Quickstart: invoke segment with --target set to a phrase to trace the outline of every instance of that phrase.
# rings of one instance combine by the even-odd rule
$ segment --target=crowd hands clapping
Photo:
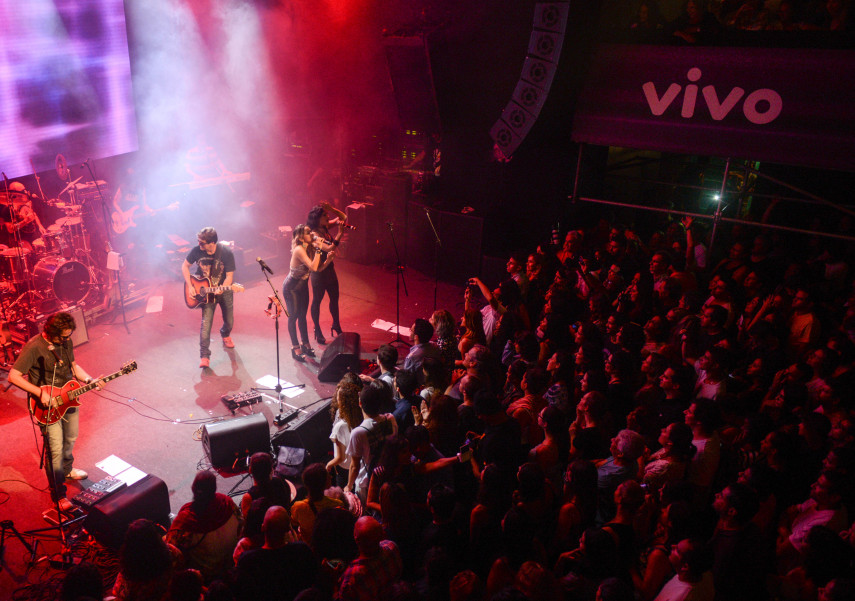
[[[114,593],[121,599],[140,598],[128,592],[145,586],[172,600],[180,583],[191,579],[211,599],[334,599],[722,600],[831,601],[854,598],[855,484],[855,298],[850,247],[839,241],[783,239],[738,227],[718,232],[721,260],[707,250],[709,232],[690,220],[672,221],[650,235],[602,220],[593,227],[562,232],[557,242],[507,260],[507,278],[494,287],[473,276],[464,294],[462,316],[442,309],[412,324],[412,349],[401,362],[394,346],[378,349],[378,372],[369,377],[345,376],[333,396],[333,459],[306,467],[297,493],[272,474],[270,456],[252,457],[253,487],[239,506],[217,491],[214,476],[202,471],[193,486],[194,502],[184,507],[164,540],[143,522],[129,532]],[[140,534],[147,553],[161,559],[137,566],[131,537]]]

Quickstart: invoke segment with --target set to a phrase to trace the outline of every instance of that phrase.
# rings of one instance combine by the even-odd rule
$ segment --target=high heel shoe
[[[339,326],[332,326],[331,329],[331,335],[334,337],[338,336],[342,334],[342,328]]]
[[[305,363],[306,359],[304,355],[302,354],[297,354],[297,350],[301,350],[301,347],[293,347],[291,350],[292,358],[296,361]]]
[[[324,337],[320,329],[316,329],[314,334],[316,339],[317,343],[321,345],[326,345],[327,341]]]
[[[316,355],[314,350],[311,346],[307,344],[303,344],[302,346],[301,344],[301,349],[304,356],[313,357],[313,359]]]

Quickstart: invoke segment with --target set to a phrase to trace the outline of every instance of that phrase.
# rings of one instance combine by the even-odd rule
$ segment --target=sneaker
[[[210,362],[209,358],[205,357],[204,357],[200,359],[199,367],[202,368],[207,368],[210,366]]]
[[[75,480],[83,480],[88,478],[88,474],[86,471],[76,468],[72,468],[72,470],[66,475],[66,479]]]
[[[235,348],[235,345],[231,337],[225,337],[222,339],[224,347],[229,348]]]

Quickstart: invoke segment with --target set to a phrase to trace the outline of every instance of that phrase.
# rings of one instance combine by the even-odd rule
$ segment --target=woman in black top
[[[340,335],[342,331],[339,318],[339,284],[334,264],[330,264],[325,270],[311,273],[312,299],[310,311],[314,327],[316,341],[320,344],[326,344],[326,340],[322,333],[319,321],[320,317],[320,306],[325,294],[329,294],[329,307],[332,318],[331,331],[333,335]],[[332,223],[333,227],[338,226],[338,232],[334,237],[330,231],[330,222],[327,210],[333,208],[325,204],[325,206],[316,206],[310,211],[306,223],[316,237],[315,241],[322,255],[320,260],[325,263],[327,253],[334,249],[339,245],[345,229],[346,217],[345,213],[337,212],[339,219]]]

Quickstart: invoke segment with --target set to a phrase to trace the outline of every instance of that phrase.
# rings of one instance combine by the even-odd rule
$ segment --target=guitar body
[[[244,286],[240,284],[235,284],[228,286],[222,286],[212,287],[209,278],[192,275],[190,277],[190,286],[185,281],[184,292],[184,298],[186,306],[192,309],[202,305],[214,303],[216,294],[223,291],[241,292],[244,290]]]
[[[113,231],[117,234],[121,234],[128,230],[131,227],[136,227],[136,223],[134,221],[134,215],[140,205],[136,205],[125,211],[114,211],[112,214],[112,225]]]
[[[69,396],[69,393],[82,387],[79,382],[73,380],[68,382],[61,388],[52,387],[48,385],[40,387],[44,390],[48,391],[52,397],[60,397],[57,400],[57,407],[49,408],[42,407],[38,399],[34,397],[30,396],[29,400],[31,413],[36,421],[42,425],[50,425],[62,419],[67,411],[73,407],[79,407],[80,403],[75,396]]]
[[[214,302],[214,294],[203,292],[203,289],[210,288],[211,283],[209,278],[191,275],[190,287],[185,283],[185,302],[188,308],[195,308],[203,304]]]

